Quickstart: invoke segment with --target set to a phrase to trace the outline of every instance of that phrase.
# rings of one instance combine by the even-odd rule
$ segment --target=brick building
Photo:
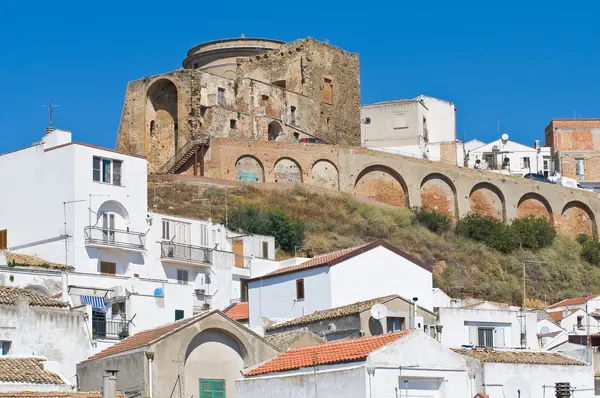
[[[212,138],[228,138],[242,140],[277,141],[296,142],[303,138],[319,138],[329,143],[356,146],[360,145],[360,91],[358,55],[346,52],[336,47],[309,38],[288,43],[265,39],[242,38],[221,40],[201,44],[191,49],[183,63],[182,69],[128,83],[116,148],[125,152],[146,156],[150,173],[175,173],[204,174],[204,159]]]
[[[551,147],[552,151],[553,169],[559,171],[563,176],[577,179],[582,186],[600,190],[600,119],[552,119],[545,131],[545,146]]]

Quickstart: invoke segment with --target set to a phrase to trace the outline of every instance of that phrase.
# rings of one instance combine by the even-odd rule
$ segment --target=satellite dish
[[[384,319],[387,315],[388,311],[387,307],[383,304],[379,303],[380,304],[375,304],[371,309],[370,311],[371,315],[374,319],[379,320]]]
[[[509,379],[504,383],[503,388],[503,396],[506,398],[530,398],[531,394],[531,388],[529,383],[526,379],[519,377],[514,377]]]
[[[508,134],[504,133],[505,134],[502,134],[501,138],[503,141],[507,141],[509,138]]]

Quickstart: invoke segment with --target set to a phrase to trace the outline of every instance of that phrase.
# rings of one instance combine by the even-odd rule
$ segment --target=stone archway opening
[[[311,185],[335,190],[339,190],[339,173],[337,168],[331,161],[324,159],[315,162],[312,167],[311,172]]]
[[[236,178],[238,181],[252,183],[260,183],[264,182],[264,168],[262,164],[258,159],[253,156],[249,155],[244,155],[237,159],[235,164],[236,174]]]
[[[456,189],[452,181],[447,177],[441,174],[435,173],[427,176],[422,180],[420,192],[421,196],[421,207],[428,210],[432,210],[446,216],[451,220],[456,220],[458,215],[456,193]]]
[[[501,221],[506,222],[506,211],[504,195],[502,193],[495,185],[484,182],[475,185],[470,192],[469,199],[470,211],[480,215],[493,218]]]
[[[374,165],[368,167],[361,171],[356,180],[354,187],[354,194],[360,197],[374,200],[391,205],[401,207],[409,207],[408,190],[404,180],[399,173],[389,167],[381,165]]]
[[[519,201],[517,207],[517,218],[523,218],[531,216],[548,219],[553,225],[553,213],[550,205],[544,197],[536,193],[528,193],[522,196]]]
[[[596,219],[592,211],[585,203],[577,201],[573,201],[566,204],[562,210],[560,222],[558,226],[560,231],[575,236],[582,234],[586,234],[594,239],[598,239]]]
[[[178,147],[178,91],[176,86],[171,80],[165,79],[159,79],[152,84],[147,90],[146,109],[146,119],[147,139],[148,143],[146,153],[149,165],[161,166],[174,156]]]
[[[278,121],[271,121],[268,126],[268,140],[271,141],[280,141],[283,137],[283,129],[281,125]]]
[[[282,183],[302,183],[302,170],[300,166],[294,159],[288,158],[281,158],[276,162],[273,170],[275,182]]]

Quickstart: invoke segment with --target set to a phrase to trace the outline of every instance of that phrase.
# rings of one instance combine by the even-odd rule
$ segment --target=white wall
[[[539,151],[534,148],[508,140],[504,141],[499,139],[488,144],[469,151],[468,166],[472,168],[479,168],[486,169],[487,167],[483,161],[483,157],[484,153],[489,154],[493,153],[492,148],[497,145],[499,152],[508,152],[497,154],[497,164],[501,166],[505,157],[510,158],[509,169],[510,173],[518,176],[522,176],[528,173],[538,173],[538,171],[543,170],[543,160],[546,158],[548,166],[547,170],[550,176],[552,174],[550,158],[551,156],[549,147],[541,147]],[[522,168],[522,158],[530,158],[530,168]],[[480,164],[476,166],[476,160],[481,160]]]
[[[589,326],[590,334],[596,334],[600,333],[600,322],[594,318],[586,315],[585,311],[580,309],[572,313],[567,316],[560,321],[560,326],[564,329],[569,333],[574,333],[585,334],[587,330],[588,322],[589,318]],[[583,327],[579,328],[577,323],[578,317],[583,317],[581,322],[582,326]]]
[[[397,294],[408,299],[419,297],[418,305],[430,311],[433,311],[432,290],[432,275],[430,271],[426,270],[391,251],[383,247],[379,246],[331,267],[330,271],[331,277],[331,307],[336,307],[387,295]]]
[[[422,100],[427,109],[423,109],[424,116],[427,118],[427,123],[429,139],[430,143],[453,142],[456,140],[456,107],[450,102],[426,96],[417,97]]]
[[[509,348],[520,348],[521,320],[519,311],[495,310],[486,310],[462,308],[439,308],[439,322],[443,327],[441,339],[442,344],[452,348],[459,348],[464,345],[477,345],[477,334],[471,332],[472,328],[483,327],[494,327],[503,329],[504,337],[504,347]],[[534,349],[538,348],[537,331],[537,318],[535,313],[531,312],[526,312],[526,328],[527,348]],[[494,344],[502,347],[500,336],[495,334],[495,339]]]
[[[281,321],[295,318],[321,310],[335,307],[332,302],[332,291],[329,267],[317,267],[296,272],[255,280],[249,282],[249,324],[253,327],[262,327],[262,318],[269,318],[274,321]],[[305,300],[296,300],[296,283],[297,279],[304,279]]]

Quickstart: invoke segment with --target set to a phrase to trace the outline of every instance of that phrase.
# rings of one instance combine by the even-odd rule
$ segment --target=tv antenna
[[[523,378],[519,377],[514,377],[509,379],[504,383],[502,391],[505,398],[530,398],[531,394],[531,388],[528,381]]]
[[[379,320],[383,319],[387,316],[388,310],[386,306],[383,304],[379,303],[374,305],[373,306],[370,311],[371,315],[371,317],[377,320]]]
[[[497,128],[498,134],[501,134],[500,126],[500,122],[501,123],[504,121],[500,120],[495,121],[497,122]]]
[[[43,105],[42,106],[47,108],[48,109],[49,117],[49,127],[52,127],[53,118],[54,108],[56,107],[60,107],[60,105],[55,105],[53,104],[53,100],[51,100],[50,99],[49,104]]]

